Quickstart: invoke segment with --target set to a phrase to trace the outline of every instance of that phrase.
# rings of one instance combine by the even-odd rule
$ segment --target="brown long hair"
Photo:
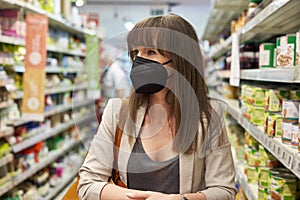
[[[206,117],[209,126],[211,115],[211,108],[210,99],[207,94],[208,92],[206,84],[204,80],[203,67],[203,60],[198,39],[195,31],[191,24],[181,17],[174,14],[167,14],[169,15],[151,17],[138,22],[135,26],[129,33],[127,39],[129,53],[132,61],[136,55],[136,51],[137,47],[157,48],[162,55],[168,55],[172,60],[172,68],[176,70],[178,75],[173,78],[174,86],[173,90],[168,92],[167,100],[170,105],[171,114],[175,116],[176,122],[176,133],[173,144],[173,151],[184,153],[191,149],[198,133],[199,126],[199,122],[201,123],[203,139],[207,131],[204,121]],[[150,95],[134,93],[130,96],[129,107],[129,112],[133,120],[136,121],[136,111],[143,103],[148,102]]]

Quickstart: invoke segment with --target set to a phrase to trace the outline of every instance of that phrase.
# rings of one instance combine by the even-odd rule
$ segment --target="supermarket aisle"
[[[223,38],[210,47],[209,56],[213,59],[209,63],[210,68],[218,68],[218,72],[211,73],[210,79],[219,81],[219,85],[213,85],[210,92],[211,96],[227,102],[227,126],[235,160],[236,176],[239,192],[236,199],[300,199],[299,180],[300,176],[299,115],[300,92],[299,87],[300,47],[300,24],[299,19],[300,13],[294,6],[300,6],[300,1],[289,0],[284,2],[274,1],[249,1],[247,12],[240,11],[239,17],[233,18],[227,25],[231,30],[231,36]],[[207,28],[204,38],[214,42],[218,34],[211,33],[211,28]],[[222,15],[221,11],[211,15],[211,19],[217,18]],[[294,13],[284,18],[280,13]],[[276,29],[277,24],[282,28]]]
[[[40,199],[59,200],[77,175],[87,148],[96,131],[98,125],[96,117],[100,118],[104,105],[103,99],[99,98],[100,89],[94,86],[103,71],[104,66],[99,56],[102,50],[102,35],[97,33],[97,25],[101,24],[101,13],[83,13],[68,0],[60,0],[59,6],[49,3],[55,1],[44,1],[0,0],[0,200]],[[236,174],[236,184],[239,191],[236,200],[246,199],[253,200],[286,199],[293,200],[300,199],[300,136],[299,132],[300,114],[300,4],[300,0],[222,0],[222,3],[212,0],[210,15],[206,21],[206,28],[200,37],[207,61],[207,76],[207,80],[214,80],[210,90],[210,96],[226,101],[228,105],[226,118],[228,134],[232,145]],[[112,12],[117,19],[119,12],[116,8]],[[154,13],[165,9],[156,8],[151,8]],[[37,21],[42,23],[41,27],[36,26]],[[130,21],[129,17],[121,22]],[[126,69],[132,67],[129,63]]]

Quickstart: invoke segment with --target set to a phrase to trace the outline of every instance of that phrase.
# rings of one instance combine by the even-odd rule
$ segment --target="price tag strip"
[[[299,179],[300,175],[300,157],[298,154],[297,157],[296,155],[292,161],[292,164],[291,168],[292,170]]]

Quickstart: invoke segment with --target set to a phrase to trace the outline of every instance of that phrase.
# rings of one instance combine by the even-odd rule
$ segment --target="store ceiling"
[[[112,1],[106,0],[87,0],[88,4],[124,4],[145,5],[162,4],[187,5],[195,4],[199,5],[203,4],[204,5],[208,5],[210,2],[210,0],[151,0],[116,0]]]
[[[210,10],[211,0],[87,0],[87,4],[79,9],[82,12],[94,12],[99,13],[100,21],[100,25],[102,29],[105,33],[105,37],[111,37],[117,35],[127,30],[124,27],[124,23],[128,21],[132,22],[133,24],[151,15],[151,9],[156,7],[161,7],[167,12],[171,12],[179,15],[183,17],[189,21],[195,28],[200,38],[202,38],[203,33],[206,26]]]

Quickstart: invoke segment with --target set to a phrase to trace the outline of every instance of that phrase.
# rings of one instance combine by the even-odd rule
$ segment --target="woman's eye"
[[[156,53],[156,52],[152,50],[148,50],[147,53],[147,55],[155,55]]]

